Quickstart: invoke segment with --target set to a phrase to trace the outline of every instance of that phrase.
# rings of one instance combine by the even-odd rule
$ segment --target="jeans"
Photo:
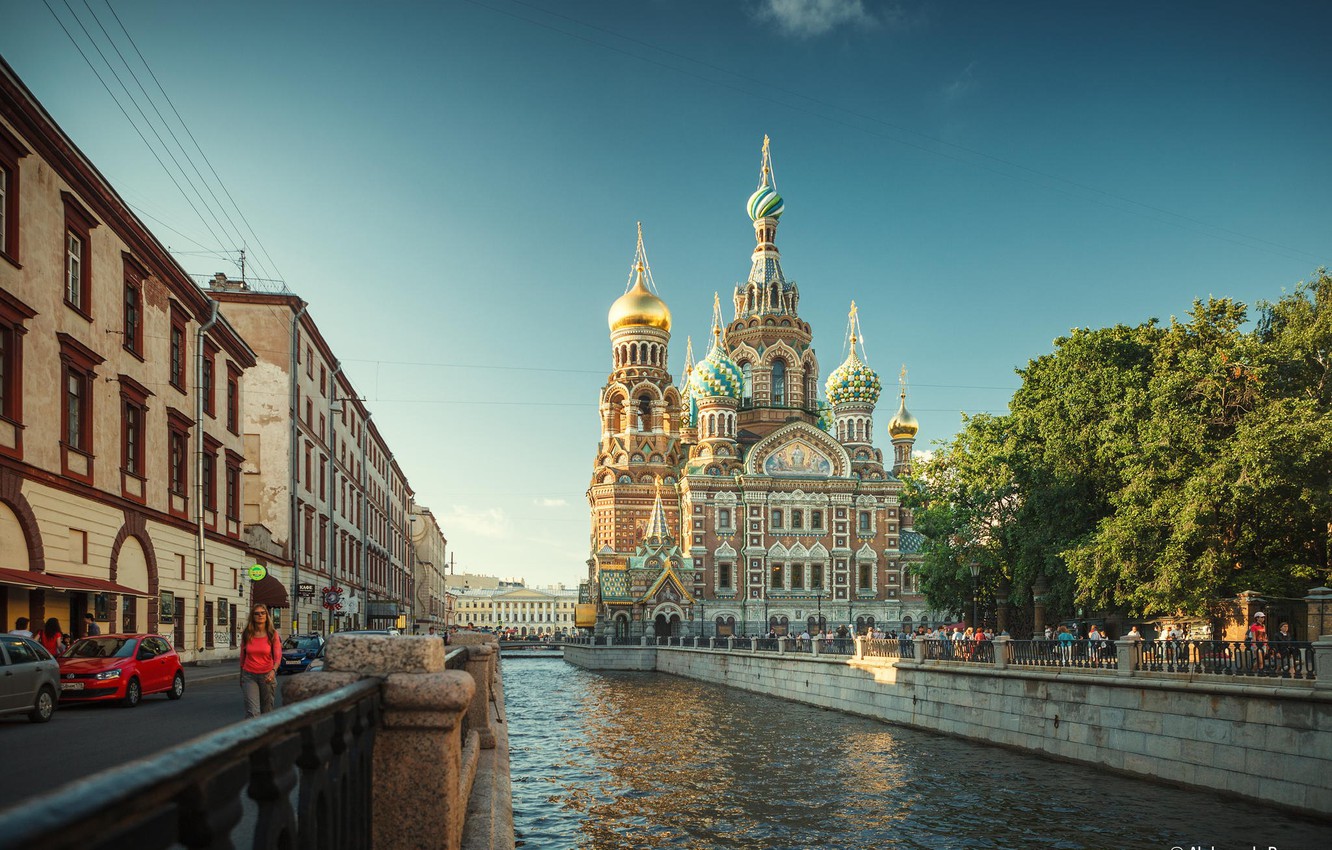
[[[275,695],[275,681],[267,681],[268,674],[257,674],[242,670],[240,674],[240,683],[244,698],[246,718],[256,717],[263,713],[267,713],[273,710]]]

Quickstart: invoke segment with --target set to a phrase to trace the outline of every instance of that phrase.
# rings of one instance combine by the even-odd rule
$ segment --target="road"
[[[19,803],[25,798],[48,792],[68,782],[159,752],[244,719],[243,701],[235,674],[197,673],[187,668],[187,689],[181,701],[171,701],[164,695],[145,696],[140,705],[132,709],[100,704],[63,704],[48,724],[31,724],[25,716],[0,718],[0,750],[6,768],[0,772],[0,809]],[[281,706],[281,684],[286,677],[279,677],[278,702]]]

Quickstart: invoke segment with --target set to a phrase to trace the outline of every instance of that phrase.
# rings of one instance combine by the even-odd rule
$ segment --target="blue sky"
[[[63,20],[156,148],[157,144],[75,21],[75,12],[137,95],[98,22],[156,92],[109,8],[114,9],[259,238],[246,237],[254,277],[280,277],[307,299],[422,501],[441,516],[460,570],[572,584],[585,575],[588,529],[585,493],[598,434],[597,395],[610,365],[605,311],[625,286],[640,219],[658,288],[675,315],[672,362],[678,375],[686,336],[706,340],[713,291],[728,292],[747,272],[754,234],[742,206],[757,181],[761,138],[769,133],[785,212],[778,238],[787,275],[798,282],[825,374],[841,362],[847,304],[858,302],[870,362],[892,387],[903,362],[910,371],[909,404],[922,423],[918,449],[956,433],[963,411],[1003,412],[1020,367],[1071,328],[1183,315],[1194,298],[1274,299],[1330,259],[1332,76],[1324,57],[1332,6],[1321,2],[857,2],[853,0],[453,0],[443,3],[196,3],[54,0],[6,4],[0,51],[60,124],[192,273],[237,270],[214,253],[240,241],[194,213],[56,21]]]

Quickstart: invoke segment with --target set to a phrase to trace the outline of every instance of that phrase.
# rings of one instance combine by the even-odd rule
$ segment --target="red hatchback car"
[[[135,707],[144,695],[165,692],[170,699],[179,699],[184,693],[184,675],[178,655],[166,639],[156,635],[138,634],[111,634],[84,638],[76,641],[59,659],[60,702],[89,701],[118,701],[128,707]]]

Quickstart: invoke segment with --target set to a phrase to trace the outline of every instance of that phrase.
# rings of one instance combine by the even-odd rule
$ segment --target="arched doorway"
[[[675,616],[668,617],[665,613],[657,615],[654,622],[655,628],[655,635],[658,637],[671,637],[677,634],[675,628],[679,622],[679,618]]]
[[[734,617],[730,616],[718,616],[715,622],[717,635],[723,637],[727,637],[735,635],[735,628],[736,622]]]
[[[770,631],[777,636],[786,636],[789,632],[789,620],[787,616],[778,616],[774,615],[769,618],[769,623]]]
[[[614,636],[617,638],[627,638],[629,635],[629,622],[627,616],[623,615],[617,615],[614,620]]]

